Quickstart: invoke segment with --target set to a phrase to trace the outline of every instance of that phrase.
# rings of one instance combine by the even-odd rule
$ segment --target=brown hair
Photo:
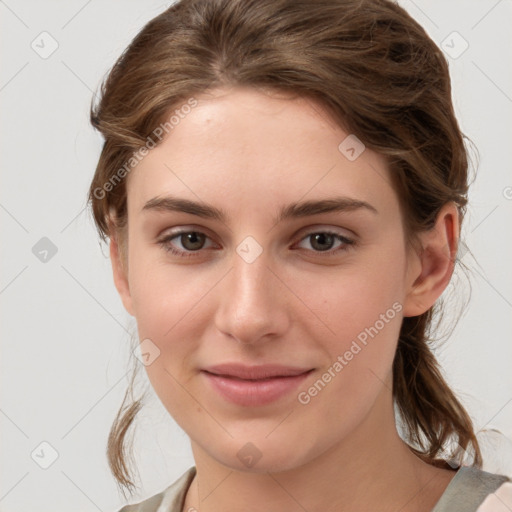
[[[166,121],[172,110],[195,95],[219,86],[244,86],[290,92],[316,100],[344,127],[357,136],[369,148],[387,157],[396,189],[399,193],[408,239],[413,240],[415,234],[433,227],[438,211],[448,202],[456,202],[462,222],[467,200],[468,159],[465,144],[453,110],[448,65],[442,53],[418,23],[396,4],[386,0],[181,0],[145,25],[115,64],[101,87],[101,99],[97,106],[91,106],[91,123],[103,134],[105,141],[89,193],[94,218],[103,241],[114,235],[127,223],[126,200],[125,173],[119,172],[140,148],[148,143],[155,128]],[[453,455],[472,449],[474,466],[481,466],[481,454],[470,418],[444,379],[429,345],[433,308],[421,315],[403,320],[393,367],[393,396],[405,432],[404,437],[414,452],[430,464],[443,465],[437,458],[450,442],[456,446]],[[128,392],[110,431],[108,446],[109,464],[119,484],[127,488],[134,487],[125,459],[125,434],[140,408],[140,400],[126,406]],[[117,225],[109,225],[109,214],[115,212]]]

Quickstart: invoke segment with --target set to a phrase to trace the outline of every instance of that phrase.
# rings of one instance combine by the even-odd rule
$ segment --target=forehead
[[[146,202],[154,197],[169,194],[221,204],[224,210],[250,208],[264,212],[270,207],[302,199],[315,199],[330,195],[343,195],[382,205],[397,202],[385,160],[382,156],[364,148],[358,140],[335,122],[320,104],[306,98],[264,92],[247,88],[219,89],[194,97],[193,107],[180,110],[180,105],[174,107],[168,118],[174,113],[172,127],[159,145],[150,151],[128,176],[128,200],[132,207],[140,210]]]

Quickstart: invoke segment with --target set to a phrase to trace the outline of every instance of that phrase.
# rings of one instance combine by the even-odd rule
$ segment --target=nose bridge
[[[268,267],[271,263],[266,253],[258,256],[253,260],[248,260],[239,254],[234,258],[233,265],[233,278],[235,286],[240,295],[238,299],[245,299],[249,306],[258,307],[259,302],[260,304],[268,303],[269,289],[273,287],[272,280],[273,276]]]
[[[265,296],[268,291],[268,287],[273,285],[268,281],[272,275],[267,266],[272,264],[268,248],[265,249],[253,236],[246,236],[235,248],[232,260],[233,269],[231,273],[232,288],[234,295],[238,298],[240,307],[257,307],[265,302]]]
[[[261,251],[257,255],[250,241],[248,246],[241,244],[237,249],[237,254],[233,254],[232,267],[221,289],[216,317],[217,328],[225,334],[232,336],[241,342],[250,343],[256,342],[263,337],[280,333],[287,326],[287,318],[283,298],[280,292],[278,281],[269,268],[268,256]]]

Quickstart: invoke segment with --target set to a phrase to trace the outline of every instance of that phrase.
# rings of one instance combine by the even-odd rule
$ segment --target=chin
[[[231,442],[229,446],[221,448],[220,453],[210,453],[211,457],[216,459],[221,464],[233,471],[256,474],[277,473],[292,470],[307,463],[309,459],[307,452],[298,452],[296,445],[284,445],[282,441],[276,437],[276,445],[268,440],[263,438],[260,443],[258,440],[240,442],[235,440]],[[226,457],[227,453],[234,453],[234,457]],[[300,443],[300,448],[304,449],[304,445]]]

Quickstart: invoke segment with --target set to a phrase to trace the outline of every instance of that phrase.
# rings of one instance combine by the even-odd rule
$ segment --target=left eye
[[[343,236],[337,233],[321,231],[308,234],[301,241],[301,243],[309,240],[309,245],[313,248],[314,252],[330,252],[334,253],[342,250],[346,250],[350,245],[354,244],[354,241]],[[333,251],[333,247],[337,241],[339,244]]]

